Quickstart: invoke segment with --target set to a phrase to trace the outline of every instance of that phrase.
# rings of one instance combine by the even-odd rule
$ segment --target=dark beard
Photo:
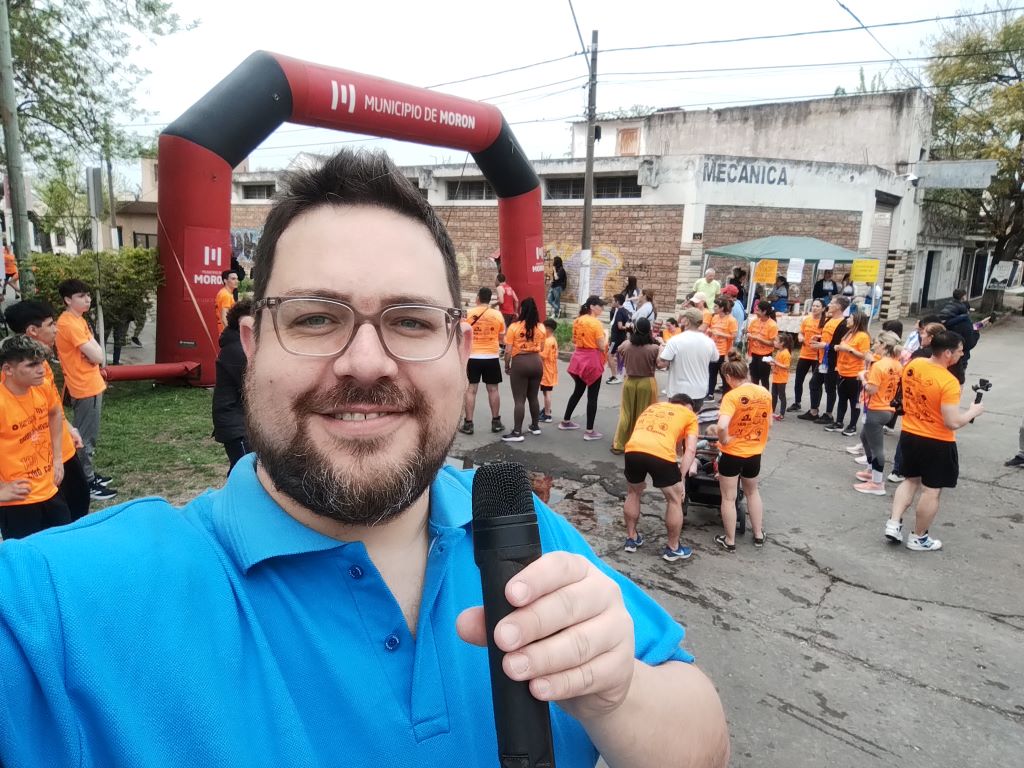
[[[392,382],[380,382],[369,389],[341,381],[335,388],[326,393],[312,389],[297,399],[292,412],[298,430],[286,445],[274,440],[251,410],[246,415],[248,434],[258,457],[277,489],[313,513],[350,526],[373,526],[386,523],[398,516],[425,492],[444,463],[455,436],[454,428],[449,435],[432,424],[433,410],[420,392],[406,393]],[[420,428],[418,444],[407,460],[384,476],[366,481],[336,472],[330,460],[315,447],[305,427],[311,415],[358,404],[385,406],[403,409],[413,416]],[[379,452],[387,442],[385,438],[348,441],[345,447],[358,457],[370,457]],[[245,388],[252,386],[247,375]]]

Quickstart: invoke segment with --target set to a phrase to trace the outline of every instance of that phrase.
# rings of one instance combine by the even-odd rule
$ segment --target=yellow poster
[[[754,277],[754,282],[759,283],[774,284],[778,274],[778,261],[773,259],[766,259],[758,262],[756,266]]]
[[[878,281],[879,265],[879,261],[875,259],[857,259],[852,262],[850,277],[851,282],[870,283],[874,283]]]

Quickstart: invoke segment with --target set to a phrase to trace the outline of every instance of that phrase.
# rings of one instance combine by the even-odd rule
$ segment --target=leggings
[[[868,409],[866,413],[865,422],[861,432],[861,441],[865,449],[865,455],[873,471],[881,473],[885,463],[883,427],[891,417],[890,411],[881,411]]]
[[[850,418],[849,427],[855,428],[860,415],[859,405],[861,390],[861,381],[856,377],[839,377],[838,388],[838,400],[835,421],[841,424],[846,416],[847,406],[850,411]]]
[[[815,359],[810,359],[800,358],[797,363],[794,390],[794,404],[799,406],[802,402],[803,387],[806,376],[812,372],[812,384],[813,382],[813,370],[818,364]]]
[[[601,382],[600,375],[593,383],[588,386],[583,379],[574,374],[570,374],[575,384],[574,390],[568,402],[564,416],[564,421],[570,421],[575,408],[586,390],[587,395],[586,428],[589,432],[593,430],[597,412],[598,398]]]
[[[770,390],[771,386],[770,381],[771,365],[763,361],[764,355],[760,355],[752,354],[749,369],[751,381],[762,386],[766,389]]]
[[[514,402],[514,432],[521,432],[527,402],[529,406],[531,418],[530,426],[537,425],[540,411],[538,398],[538,394],[543,371],[543,363],[539,354],[534,352],[516,354],[511,360],[510,369],[510,381]]]
[[[811,405],[811,410],[818,410],[821,400],[822,390],[824,389],[826,397],[826,406],[824,410],[824,414],[830,414],[835,406],[837,391],[837,374],[833,371],[822,374],[817,366],[813,371],[810,385]]]
[[[709,373],[708,396],[713,399],[716,385],[716,381],[719,377],[721,367],[725,360],[725,356],[721,356],[716,360],[712,361],[709,365]],[[727,391],[728,387],[726,383],[723,390]]]
[[[776,383],[773,382],[771,386],[772,404],[773,412],[784,414],[787,407],[786,382]],[[781,401],[781,405],[777,410],[776,405]]]

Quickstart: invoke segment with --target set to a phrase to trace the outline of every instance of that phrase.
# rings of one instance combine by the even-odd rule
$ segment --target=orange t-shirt
[[[61,406],[55,390],[45,384],[32,388],[23,396],[15,396],[5,385],[0,385],[0,480],[7,482],[22,479],[29,480],[30,488],[28,496],[18,501],[0,502],[4,506],[14,506],[41,502],[50,499],[58,492],[54,480],[53,447],[50,438],[48,412]]]
[[[638,418],[631,437],[624,447],[625,452],[630,453],[636,452],[650,455],[672,462],[677,462],[678,447],[686,437],[699,434],[697,418],[690,407],[674,403],[658,402],[647,407]]]
[[[820,342],[827,344],[831,343],[833,339],[835,331],[844,319],[840,318],[830,319],[821,327],[820,332],[821,337]],[[824,360],[825,348],[817,349],[817,358],[820,363]]]
[[[74,399],[85,399],[105,392],[106,385],[98,365],[88,360],[79,348],[94,337],[84,317],[77,317],[69,311],[64,311],[57,320],[56,348],[63,372],[65,386]]]
[[[663,340],[667,341],[674,336],[682,332],[681,328],[677,326],[674,328],[670,328],[669,326],[665,326],[662,331],[661,335]]]
[[[472,326],[473,336],[470,357],[482,359],[489,358],[497,358],[499,354],[499,343],[501,336],[505,331],[505,325],[504,318],[497,310],[484,305],[479,305],[468,311],[466,321]]]
[[[819,334],[819,321],[812,315],[807,315],[802,319],[800,327],[800,333],[803,337],[803,341],[800,350],[799,359],[818,360],[818,350],[810,346],[813,337]]]
[[[9,250],[5,248],[4,251],[4,260],[5,274],[14,277],[18,275],[17,261],[15,255]]]
[[[541,386],[545,386],[552,387],[556,386],[558,378],[558,343],[556,338],[553,334],[545,337],[544,345],[541,351],[541,356],[543,363],[543,370],[541,382]]]
[[[717,331],[729,334],[728,338],[712,334],[708,334],[714,342],[720,356],[726,355],[733,346],[736,335],[738,332],[738,321],[730,314],[721,314],[713,316],[709,326],[708,331]]]
[[[748,327],[749,350],[751,354],[764,356],[772,354],[774,348],[771,342],[778,336],[778,327],[776,322],[768,318],[763,320],[755,316],[751,321]],[[755,335],[768,339],[767,343],[755,340],[751,337]]]
[[[65,417],[62,421],[63,436],[62,441],[62,463],[66,463],[76,452],[67,421]],[[48,387],[52,388],[54,396],[60,401],[60,395],[59,391],[56,387],[54,377],[51,369],[48,363],[44,360],[44,382],[43,387]],[[2,385],[6,377],[0,371],[0,385]]]
[[[866,378],[867,383],[878,387],[877,391],[871,394],[868,399],[867,406],[868,410],[894,412],[891,403],[897,392],[903,367],[895,358],[885,357],[872,364]]]
[[[216,295],[215,307],[218,337],[223,332],[226,326],[221,320],[222,314],[222,310],[226,313],[235,303],[233,292],[223,286]]]
[[[855,378],[865,367],[865,359],[845,351],[838,351],[836,370],[839,376],[846,378]],[[851,335],[847,335],[840,343],[851,347],[864,355],[870,350],[871,344],[870,336],[865,332],[861,331]]]
[[[904,415],[901,429],[917,436],[948,442],[955,442],[954,431],[946,427],[941,412],[941,405],[959,405],[961,393],[960,383],[948,370],[926,358],[917,358],[908,363],[902,374]]]
[[[789,350],[784,348],[776,351],[773,356],[775,363],[772,367],[772,371],[771,382],[777,384],[783,384],[788,382],[790,375],[790,368],[792,356]]]
[[[528,339],[526,335],[526,325],[524,321],[518,321],[509,326],[506,336],[507,355],[509,359],[519,354],[530,353],[539,353],[543,347],[546,335],[546,328],[541,324],[535,326],[532,339]]]
[[[599,342],[606,337],[602,323],[595,317],[591,315],[584,315],[577,318],[573,324],[573,343],[576,349],[600,349]]]
[[[736,457],[745,458],[763,453],[767,442],[772,410],[771,394],[763,387],[749,382],[729,391],[724,395],[720,405],[720,414],[732,416],[727,431],[732,440],[726,445],[719,445],[722,452]]]
[[[706,327],[710,326],[711,323],[714,316],[713,312],[706,308],[702,310],[703,321],[702,319],[702,324]]]

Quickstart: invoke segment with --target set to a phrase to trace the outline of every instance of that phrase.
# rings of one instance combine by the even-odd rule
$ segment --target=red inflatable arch
[[[160,134],[159,140],[158,245],[166,282],[158,291],[156,361],[164,364],[201,363],[200,385],[213,384],[217,347],[214,300],[221,283],[221,272],[230,267],[232,170],[284,121],[467,150],[498,195],[499,241],[503,270],[521,297],[532,296],[543,314],[545,308],[541,194],[539,180],[499,110],[492,106],[341,69],[329,68],[262,51],[253,54]]]

